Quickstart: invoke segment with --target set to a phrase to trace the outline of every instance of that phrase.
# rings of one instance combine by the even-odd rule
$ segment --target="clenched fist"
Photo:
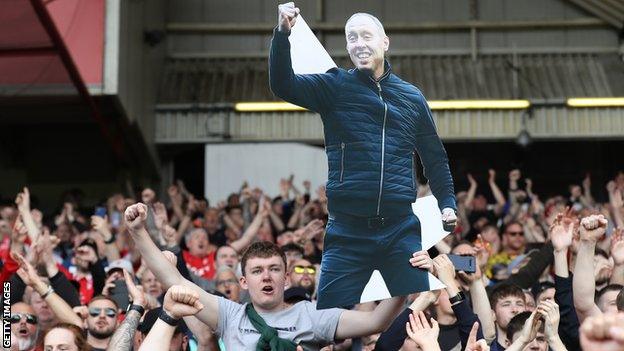
[[[178,285],[174,285],[169,288],[164,297],[163,308],[170,316],[176,319],[179,319],[186,316],[191,316],[196,314],[205,307],[203,305],[199,300],[199,295],[189,287]]]
[[[599,240],[605,234],[608,222],[603,215],[592,215],[581,220],[580,231],[580,236],[582,241],[590,241],[595,242]]]
[[[128,228],[131,232],[137,232],[145,227],[145,222],[147,218],[148,209],[146,205],[142,203],[138,203],[128,207],[125,211],[124,217],[127,224]]]
[[[300,12],[299,8],[295,7],[294,2],[287,3],[278,5],[278,30],[285,33],[289,32],[295,24],[297,17]]]

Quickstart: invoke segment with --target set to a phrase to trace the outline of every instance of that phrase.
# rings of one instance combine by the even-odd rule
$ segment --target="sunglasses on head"
[[[113,308],[101,308],[91,307],[93,308],[89,308],[89,315],[92,317],[96,317],[100,315],[103,310],[105,311],[105,315],[108,317],[112,318],[116,317],[117,313],[115,309]]]
[[[18,323],[21,321],[22,317],[25,317],[28,324],[37,324],[38,320],[37,316],[31,314],[23,313],[16,313],[12,315],[11,315],[10,319],[11,323]]]
[[[508,235],[513,236],[520,236],[524,235],[524,232],[522,231],[510,231],[506,232]]]
[[[296,265],[298,266],[294,266],[294,272],[298,274],[302,274],[307,273],[313,275],[311,274],[315,274],[316,270],[314,267],[310,266],[304,266]]]

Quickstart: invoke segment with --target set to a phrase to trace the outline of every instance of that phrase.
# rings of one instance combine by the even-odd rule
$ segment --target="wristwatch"
[[[451,304],[455,304],[461,302],[465,300],[465,296],[463,292],[461,291],[459,291],[455,296],[451,297],[449,297],[449,300]]]
[[[137,311],[142,317],[145,312],[145,308],[142,306],[136,304],[130,303],[127,308],[126,310],[126,314],[130,312],[132,310]]]
[[[162,320],[166,323],[174,327],[177,327],[178,325],[179,320],[171,316],[163,309],[162,309],[160,313],[158,318]]]

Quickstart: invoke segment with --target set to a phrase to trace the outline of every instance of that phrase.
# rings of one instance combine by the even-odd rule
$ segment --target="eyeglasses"
[[[294,272],[298,274],[302,274],[307,273],[311,275],[315,274],[316,273],[316,269],[312,266],[304,266],[296,265],[298,266],[294,266]]]
[[[37,316],[31,314],[23,313],[16,313],[12,315],[11,314],[10,320],[12,324],[21,322],[22,317],[25,317],[26,321],[28,324],[32,324],[34,325],[38,323],[38,319]]]
[[[524,234],[524,232],[522,231],[510,231],[506,232],[508,235],[513,236],[523,236]]]
[[[105,315],[108,317],[112,318],[116,317],[117,313],[117,311],[113,308],[101,308],[91,307],[93,308],[89,308],[89,315],[92,317],[96,317],[100,315],[102,311],[105,311]]]
[[[232,284],[236,284],[239,282],[235,279],[228,279],[226,280],[217,280],[216,283],[217,286],[221,285]]]

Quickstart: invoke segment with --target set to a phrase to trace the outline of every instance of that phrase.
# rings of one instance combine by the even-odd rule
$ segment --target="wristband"
[[[51,285],[49,286],[48,286],[47,290],[43,295],[42,293],[41,298],[45,300],[46,296],[47,297],[54,292],[54,290]]]
[[[133,310],[138,312],[142,317],[145,312],[145,308],[142,306],[135,304],[134,304],[131,302],[128,306],[126,310],[126,314]]]
[[[454,296],[449,298],[449,302],[454,305],[455,304],[461,302],[465,300],[465,296],[463,292],[461,291],[460,291]]]
[[[179,319],[176,319],[168,314],[163,308],[160,313],[158,318],[160,319],[171,326],[176,327],[178,326]]]

